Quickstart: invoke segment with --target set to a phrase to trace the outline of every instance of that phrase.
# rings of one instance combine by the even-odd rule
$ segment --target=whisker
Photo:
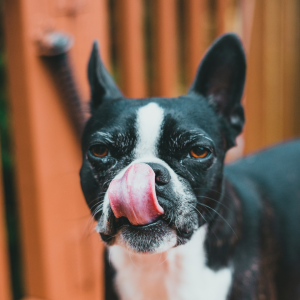
[[[197,211],[195,212],[198,212],[202,218],[203,218],[206,223],[208,223],[208,222],[204,217],[203,215],[197,208],[190,204],[187,205],[191,205],[189,206]],[[217,239],[218,241],[219,239],[213,229],[212,231],[213,233]],[[211,212],[209,212],[211,217],[212,217],[212,216]]]
[[[219,201],[210,197],[204,196],[197,196],[200,198],[204,198],[209,199],[216,202],[224,207],[230,211],[230,208]]]
[[[192,188],[195,190],[206,190],[214,192],[218,194],[223,197],[224,197],[224,199],[230,200],[230,198],[223,193],[225,192],[220,192],[216,190],[208,188],[204,188],[198,187],[200,188]]]
[[[212,210],[219,215],[222,219],[229,227],[235,235],[237,237],[236,233],[235,232],[231,226],[220,213],[219,213],[214,209],[209,206],[202,203],[198,203],[198,204],[208,208]]]

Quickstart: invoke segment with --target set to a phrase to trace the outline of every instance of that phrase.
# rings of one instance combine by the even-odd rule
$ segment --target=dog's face
[[[233,146],[236,136],[241,132],[244,121],[243,109],[240,104],[245,78],[245,56],[239,39],[234,34],[228,34],[217,40],[209,50],[201,63],[194,82],[188,94],[177,98],[160,98],[130,99],[123,97],[101,62],[95,43],[89,64],[89,79],[91,87],[91,117],[86,126],[83,136],[83,164],[80,172],[82,189],[91,211],[98,223],[97,228],[103,240],[109,245],[118,244],[136,252],[144,253],[165,251],[175,246],[186,243],[200,226],[214,218],[219,204],[222,199],[223,163],[226,151]]]

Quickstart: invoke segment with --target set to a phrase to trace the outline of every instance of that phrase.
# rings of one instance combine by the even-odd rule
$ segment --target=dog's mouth
[[[169,184],[170,180],[169,176],[162,177],[162,167],[153,166],[143,163],[136,163],[129,167],[120,179],[116,179],[112,180],[108,189],[107,195],[109,202],[109,209],[108,213],[100,219],[98,228],[102,239],[109,245],[117,244],[122,246],[135,252],[144,253],[163,252],[177,245],[184,243],[190,238],[197,226],[197,216],[190,211],[188,203],[184,208],[185,201],[181,199],[177,199],[178,195],[174,192]]]
[[[140,253],[146,253],[161,252],[165,251],[169,248],[173,247],[177,244],[176,232],[167,222],[162,216],[161,216],[149,224],[141,225],[135,225],[131,224],[127,218],[123,217],[116,220],[114,228],[115,228],[116,234],[112,236],[101,233],[101,238],[106,242],[111,245],[116,244],[123,246],[128,249]]]
[[[122,229],[120,228],[128,227],[132,228],[136,230],[143,229],[151,228],[151,227],[156,225],[159,221],[164,219],[163,216],[160,216],[154,220],[150,223],[142,225],[137,225],[131,224],[127,217],[122,217],[116,220],[116,226],[117,230]]]
[[[120,245],[136,253],[156,253],[163,252],[188,241],[191,237],[195,229],[184,227],[179,228],[165,215],[158,216],[152,223],[141,225],[132,225],[126,217],[117,218],[113,215],[108,222],[113,222],[109,227],[113,229],[114,234],[108,234],[104,232],[100,232],[102,240],[109,245],[113,245],[115,244]]]

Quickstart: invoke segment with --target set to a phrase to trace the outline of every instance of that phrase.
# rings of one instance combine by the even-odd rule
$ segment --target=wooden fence
[[[102,58],[116,79],[125,95],[131,97],[158,96],[175,96],[185,92],[193,77],[199,62],[205,50],[215,37],[227,31],[235,31],[242,37],[248,56],[248,81],[245,100],[247,121],[246,132],[239,140],[239,147],[232,151],[231,159],[238,157],[244,152],[248,152],[278,141],[298,135],[300,131],[300,101],[297,102],[299,70],[299,45],[297,29],[299,25],[297,0],[77,0],[4,0],[5,43],[8,61],[7,63],[13,134],[19,216],[20,220],[21,246],[25,299],[56,300],[101,300],[104,294],[103,248],[98,236],[92,231],[94,226],[80,189],[78,173],[81,161],[80,146],[52,77],[37,51],[36,40],[47,32],[55,30],[63,31],[74,37],[74,45],[69,52],[82,100],[86,104],[89,96],[86,71],[93,39],[100,40]],[[0,188],[0,300],[12,300],[5,234],[2,194]]]

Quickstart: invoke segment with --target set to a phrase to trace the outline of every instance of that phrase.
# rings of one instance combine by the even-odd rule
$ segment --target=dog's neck
[[[223,268],[217,271],[212,270],[206,266],[206,256],[204,243],[207,235],[207,227],[205,224],[196,232],[190,242],[185,245],[179,246],[163,253],[157,254],[134,254],[119,246],[114,246],[109,249],[109,258],[116,270],[115,284],[121,300],[166,299],[182,299],[187,300],[192,299],[219,300],[226,299],[227,294],[231,284],[232,273],[230,268]]]

